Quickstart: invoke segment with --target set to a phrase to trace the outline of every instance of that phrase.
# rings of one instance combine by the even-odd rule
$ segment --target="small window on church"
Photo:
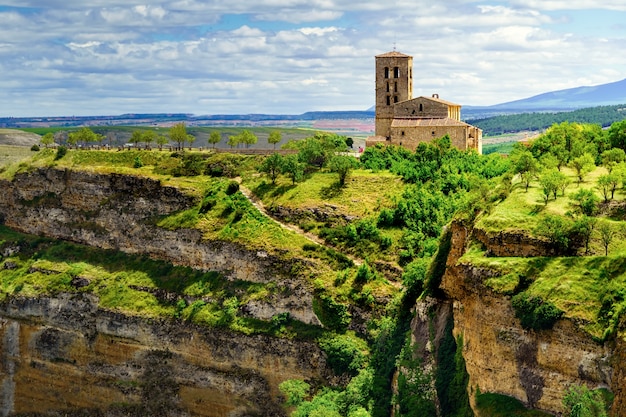
[[[423,105],[421,102],[419,105],[419,111],[422,112],[423,112]]]
[[[394,84],[394,91],[397,92],[398,92],[398,84],[396,81]]]
[[[400,76],[400,71],[399,67],[394,67],[394,78],[399,78]]]
[[[387,87],[386,91],[389,92],[390,92],[390,86],[388,81],[387,83]]]
[[[389,69],[390,68],[386,67],[384,69],[384,78],[389,78]]]
[[[432,136],[435,136],[435,131],[432,131]]]
[[[405,136],[405,132],[403,131],[401,131],[401,136]]]
[[[391,96],[387,96],[386,98],[386,102],[388,106],[389,105],[391,104],[390,97]]]
[[[394,103],[397,103],[398,101],[398,96],[394,96]]]

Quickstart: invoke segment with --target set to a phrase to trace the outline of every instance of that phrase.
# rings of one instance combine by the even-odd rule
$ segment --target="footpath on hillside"
[[[326,242],[318,236],[312,233],[305,231],[296,225],[283,222],[272,216],[270,212],[261,200],[254,195],[249,189],[242,184],[240,176],[234,179],[239,183],[241,192],[257,210],[283,228],[290,230],[302,236],[308,240],[318,245],[331,249],[336,250],[336,249],[326,244]],[[361,259],[348,254],[343,254],[350,259],[358,266],[362,265],[364,261]]]

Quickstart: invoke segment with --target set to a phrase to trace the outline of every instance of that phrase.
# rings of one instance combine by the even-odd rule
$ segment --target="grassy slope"
[[[70,151],[60,160],[54,161],[55,150],[42,150],[28,163],[14,164],[0,174],[0,178],[10,179],[15,173],[48,166],[100,173],[118,173],[143,176],[158,179],[164,185],[176,186],[197,199],[199,205],[159,220],[160,225],[167,228],[190,227],[200,229],[207,239],[233,241],[254,250],[264,250],[287,259],[307,259],[308,265],[299,275],[307,286],[312,286],[341,302],[348,303],[355,302],[355,292],[365,292],[377,297],[391,297],[399,291],[382,277],[364,284],[354,285],[357,266],[347,268],[332,253],[320,248],[311,251],[311,242],[299,234],[284,228],[258,211],[239,193],[227,196],[226,189],[233,180],[226,178],[214,178],[202,175],[191,177],[174,177],[169,172],[181,161],[168,152],[150,151]],[[169,284],[157,283],[152,279],[161,273],[149,272],[158,266],[141,267],[137,272],[119,270],[117,266],[78,258],[65,264],[60,258],[53,261],[42,258],[20,260],[18,270],[2,272],[2,291],[5,295],[17,292],[30,295],[70,289],[71,276],[87,276],[92,283],[87,289],[98,294],[104,306],[137,313],[144,312],[158,316],[180,316],[191,315],[194,320],[214,324],[220,321],[224,302],[236,293],[240,304],[244,304],[254,297],[262,297],[275,289],[265,286],[255,287],[248,283],[235,284],[244,287],[244,292],[223,288],[226,283],[211,284],[210,288],[198,290],[197,297],[214,300],[201,306],[196,305],[197,312],[187,312],[188,306],[164,305],[149,293],[131,287],[168,288]],[[371,186],[362,188],[357,181],[354,188],[350,188],[348,203],[344,209],[346,214],[361,215],[367,210],[373,210],[378,198],[379,190]],[[299,187],[319,189],[324,187],[330,178],[329,174],[319,174],[291,190],[297,193]],[[250,169],[255,163],[255,157],[237,156],[236,163],[242,171],[242,176],[249,178],[257,177]],[[33,267],[57,272],[48,276],[25,273]],[[200,276],[193,279],[192,285],[214,279]],[[175,287],[176,294],[187,295],[188,287]],[[201,211],[201,206],[208,198],[213,200],[209,209]],[[134,169],[134,164],[138,156],[144,165]],[[92,259],[106,259],[115,257],[99,255]],[[356,194],[361,200],[360,204],[353,202]],[[317,203],[323,204],[323,198],[318,198]],[[360,173],[365,179],[370,174]],[[215,158],[224,158],[223,153]],[[163,278],[169,282],[166,273]],[[213,292],[216,285],[218,293]]]
[[[575,320],[592,336],[601,339],[614,330],[619,312],[626,307],[624,303],[626,283],[626,241],[621,233],[625,222],[599,216],[601,220],[610,222],[617,234],[609,247],[609,257],[604,256],[604,248],[597,233],[592,234],[590,247],[592,256],[541,258],[507,258],[485,257],[482,248],[475,246],[460,260],[500,272],[500,276],[485,280],[486,285],[501,293],[513,294],[521,281],[529,280],[528,293],[549,301],[565,312],[565,316]],[[532,234],[539,218],[546,213],[563,215],[571,209],[569,195],[574,193],[581,187],[595,190],[600,198],[600,193],[596,188],[597,177],[607,172],[604,168],[596,168],[581,185],[577,184],[572,171],[564,169],[572,181],[565,194],[544,204],[538,183],[533,183],[527,193],[521,184],[517,184],[508,198],[496,206],[490,214],[480,219],[475,226],[491,232],[506,231],[524,231]],[[626,191],[617,190],[615,200],[626,200]]]

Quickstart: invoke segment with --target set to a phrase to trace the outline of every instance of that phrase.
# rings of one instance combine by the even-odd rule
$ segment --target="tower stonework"
[[[376,67],[375,71],[376,75],[376,113],[375,111],[376,122],[375,135],[390,138],[391,125],[394,117],[394,104],[411,99],[413,86],[412,77],[412,57],[395,51],[375,56]]]

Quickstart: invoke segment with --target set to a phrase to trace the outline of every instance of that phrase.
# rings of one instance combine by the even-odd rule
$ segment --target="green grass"
[[[6,169],[9,165],[23,161],[27,160],[32,157],[34,153],[29,147],[19,146],[0,145],[0,172]]]
[[[218,326],[249,334],[259,333],[270,334],[282,337],[317,338],[323,333],[321,329],[292,320],[278,328],[270,322],[250,318],[240,314],[240,308],[252,300],[264,299],[282,290],[273,284],[262,284],[239,280],[233,281],[226,280],[221,274],[210,271],[199,271],[187,267],[175,266],[163,261],[153,260],[143,256],[135,256],[113,251],[95,249],[86,246],[21,234],[0,225],[0,249],[19,246],[20,252],[0,260],[0,265],[15,264],[15,269],[0,268],[0,301],[12,296],[34,297],[62,293],[88,292],[98,296],[100,308],[117,311],[136,316],[159,318],[175,318],[212,327]],[[88,285],[78,286],[72,285],[72,280],[81,279]],[[235,306],[230,314],[228,309],[234,299]]]

